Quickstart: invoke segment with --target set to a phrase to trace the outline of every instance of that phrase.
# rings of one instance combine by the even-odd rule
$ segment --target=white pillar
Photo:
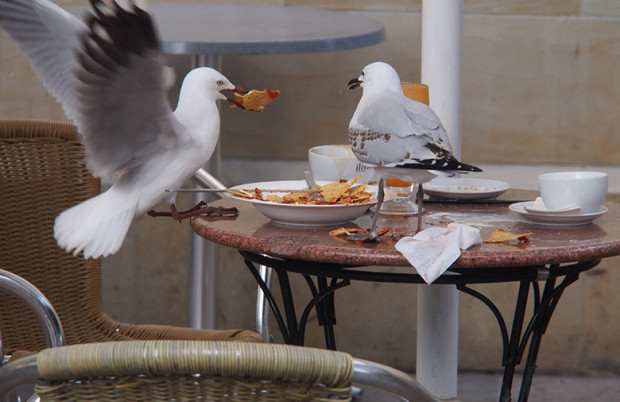
[[[422,17],[422,48],[421,81],[429,86],[429,94],[430,106],[439,116],[449,136],[455,155],[460,159],[461,149],[461,104],[462,82],[462,50],[463,0],[423,0]]]
[[[421,81],[429,86],[430,105],[440,118],[448,133],[454,154],[459,158],[461,153],[461,101],[463,0],[423,0],[422,17],[422,54]],[[418,290],[418,319],[416,376],[418,381],[440,399],[457,398],[458,326],[458,292],[453,285],[419,285]]]

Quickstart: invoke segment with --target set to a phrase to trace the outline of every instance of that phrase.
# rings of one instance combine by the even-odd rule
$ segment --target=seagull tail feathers
[[[104,257],[118,251],[122,245],[136,210],[136,205],[128,205],[126,200],[111,188],[111,189],[97,196],[87,200],[68,209],[59,214],[54,223],[54,236],[59,246],[69,252],[73,251],[74,256],[83,251],[84,259]]]

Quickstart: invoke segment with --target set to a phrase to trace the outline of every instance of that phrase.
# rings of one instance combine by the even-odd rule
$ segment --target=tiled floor
[[[620,375],[557,375],[537,373],[534,377],[528,402],[615,402],[620,401]],[[495,373],[473,372],[459,373],[458,384],[458,398],[464,402],[497,402],[499,398],[499,392],[501,384],[501,374]],[[372,392],[364,392],[361,398],[355,400],[363,402],[381,402],[396,401],[397,399],[376,394]],[[513,390],[513,400],[516,401],[518,397],[518,385]]]
[[[587,402],[591,401],[602,402],[615,402],[620,401],[620,375],[556,375],[537,373],[534,377],[530,391],[529,402]],[[501,383],[501,375],[484,373],[460,373],[458,387],[460,399],[465,402],[497,402]],[[518,384],[513,389],[513,401],[518,399]]]

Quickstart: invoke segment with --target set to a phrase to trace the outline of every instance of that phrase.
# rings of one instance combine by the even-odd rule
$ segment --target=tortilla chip
[[[265,201],[268,201],[282,203],[284,202],[283,198],[277,195],[273,194],[269,194],[265,196],[264,197]]]
[[[353,196],[360,193],[363,193],[366,188],[367,184],[363,183],[365,184],[360,184],[352,187],[346,192],[351,196]]]
[[[264,110],[264,106],[272,101],[279,96],[280,92],[279,90],[272,90],[267,89],[260,91],[256,90],[252,90],[247,93],[243,95],[236,93],[234,94],[236,98],[237,102],[244,106],[245,110],[252,111],[261,112]],[[231,107],[236,109],[237,105],[232,105]]]
[[[320,193],[323,198],[326,202],[331,203],[338,201],[338,199],[348,191],[359,178],[361,176],[358,176],[353,179],[343,182],[335,182],[327,184],[323,186],[319,186]]]
[[[296,203],[303,199],[304,200],[308,199],[306,198],[312,193],[310,192],[292,192],[294,193],[285,194],[282,198],[282,202],[289,203]]]
[[[341,236],[343,235],[347,235],[347,236],[354,233],[359,233],[361,232],[366,233],[367,231],[363,229],[359,228],[339,228],[329,232],[329,235],[333,237]]]
[[[520,234],[512,234],[508,232],[501,229],[496,229],[491,235],[491,236],[483,241],[485,243],[498,243],[507,242],[513,240],[525,241],[529,241],[528,236],[532,235],[532,232]]]
[[[242,189],[240,190],[229,190],[228,192],[233,195],[238,197],[252,199],[250,198],[254,198],[254,193],[250,193]]]

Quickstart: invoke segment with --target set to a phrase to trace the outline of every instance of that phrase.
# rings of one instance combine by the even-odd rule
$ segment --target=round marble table
[[[509,199],[531,199],[532,193],[508,192],[502,200],[491,203],[426,203],[424,226],[445,225],[451,221],[479,226],[483,240],[496,228],[515,233],[532,232],[529,243],[482,244],[463,251],[461,257],[431,286],[452,285],[483,302],[496,316],[502,338],[504,375],[500,400],[509,400],[515,369],[525,355],[524,371],[519,400],[527,400],[541,339],[564,289],[577,280],[580,273],[597,265],[602,258],[620,255],[620,204],[607,202],[608,212],[589,225],[564,227],[539,225],[525,221],[508,211]],[[191,220],[192,229],[201,236],[216,243],[238,249],[268,300],[286,342],[303,344],[304,332],[309,313],[316,308],[320,326],[324,326],[327,347],[336,349],[332,327],[335,322],[334,292],[356,280],[421,284],[423,280],[394,247],[395,239],[415,228],[415,217],[381,217],[379,225],[390,229],[396,235],[387,237],[377,244],[359,244],[332,238],[327,233],[335,227],[294,227],[275,224],[255,210],[251,204],[233,199],[224,199],[211,204],[239,208],[239,216],[235,219],[196,217]],[[498,309],[488,297],[467,286],[473,283],[492,283],[515,282],[519,287],[511,329]],[[302,274],[311,289],[312,297],[298,319],[288,278],[292,274]],[[278,306],[256,265],[265,265],[274,269],[278,277],[282,294],[282,305]],[[367,214],[345,226],[369,227],[371,217]],[[526,306],[531,288],[535,302],[531,317],[526,318]],[[403,267],[397,271],[384,272],[380,266]]]

